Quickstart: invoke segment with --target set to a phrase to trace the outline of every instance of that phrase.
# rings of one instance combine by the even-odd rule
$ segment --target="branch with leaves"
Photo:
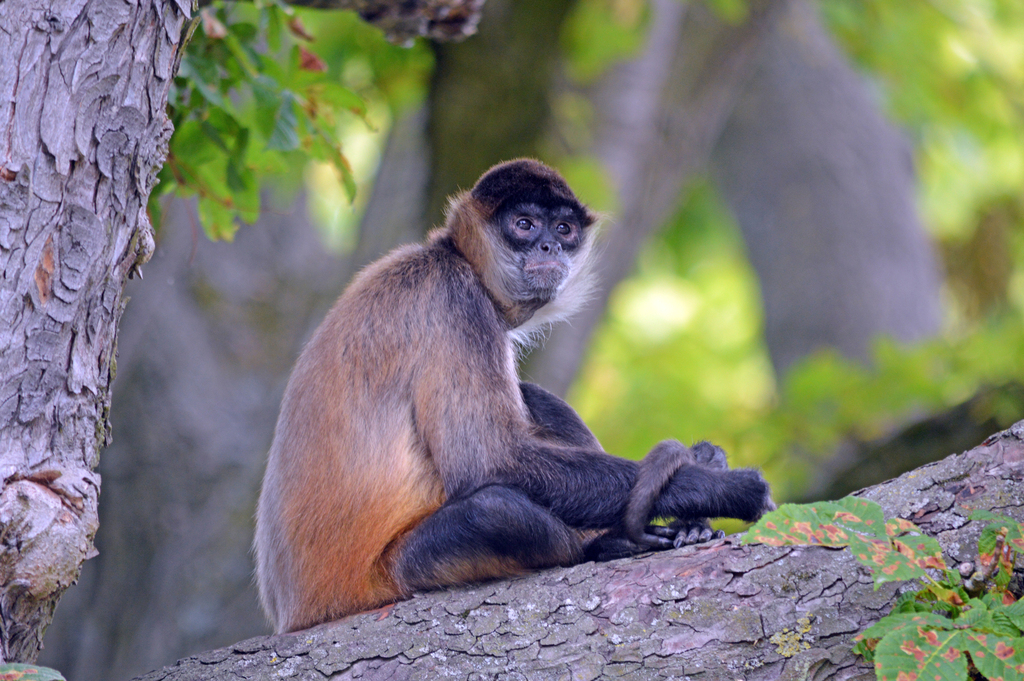
[[[259,217],[261,181],[269,175],[283,173],[300,158],[328,161],[337,169],[350,200],[355,196],[355,181],[338,134],[338,119],[349,114],[366,120],[366,104],[362,98],[329,74],[323,61],[310,49],[312,38],[292,9],[280,2],[258,3],[251,7],[217,1],[201,10],[169,97],[169,112],[175,131],[157,189],[150,195],[149,210],[158,225],[161,196],[177,190],[180,195],[196,195],[202,227],[211,239],[232,239],[240,220],[251,224]]]
[[[976,563],[962,563],[957,571],[948,567],[937,539],[924,534],[913,522],[900,518],[886,521],[878,503],[855,497],[847,497],[836,502],[784,506],[761,519],[743,538],[745,544],[762,543],[774,546],[806,546],[847,547],[871,575],[877,588],[886,583],[918,580],[920,587],[903,591],[891,612],[856,637],[855,652],[874,665],[880,681],[923,678],[957,681],[978,678],[1024,681],[1024,601],[1020,601],[1020,585],[1009,589],[1017,556],[1024,548],[1024,529],[1018,521],[986,510],[970,512],[970,520],[988,523],[981,532]]]

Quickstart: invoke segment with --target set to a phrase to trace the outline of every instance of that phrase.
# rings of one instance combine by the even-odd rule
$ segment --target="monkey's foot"
[[[676,520],[668,527],[674,534],[672,544],[676,548],[723,538],[726,534],[721,530],[713,530],[706,519],[684,521]]]

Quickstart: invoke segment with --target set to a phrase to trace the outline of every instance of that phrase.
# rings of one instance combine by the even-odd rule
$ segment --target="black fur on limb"
[[[636,558],[547,570],[517,579],[422,594],[389,607],[287,635],[257,638],[181,660],[176,665],[139,677],[146,681],[295,678],[300,679],[591,679],[611,677],[638,679],[681,678],[767,680],[874,679],[874,671],[851,653],[852,637],[887,612],[899,588],[893,583],[874,591],[870,578],[847,551],[813,547],[740,546],[736,535],[721,540]],[[858,493],[881,504],[887,517],[907,518],[938,539],[950,566],[974,560],[981,523],[966,520],[972,509],[990,509],[1024,521],[1024,424],[1023,420],[971,450],[928,465]]]

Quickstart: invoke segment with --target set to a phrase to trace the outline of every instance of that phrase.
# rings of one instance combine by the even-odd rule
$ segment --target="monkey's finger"
[[[669,539],[674,539],[679,531],[668,526],[658,525],[647,525],[644,530],[645,534],[652,535]]]
[[[674,541],[670,538],[645,533],[641,538],[641,543],[655,550],[664,550],[674,548]]]
[[[700,526],[692,528],[680,530],[672,544],[677,548],[698,543],[699,539]]]

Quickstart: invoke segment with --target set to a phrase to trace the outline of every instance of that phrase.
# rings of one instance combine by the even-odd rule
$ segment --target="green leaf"
[[[324,81],[308,87],[306,95],[310,98],[322,101],[336,108],[349,111],[365,119],[366,111],[366,103],[364,99],[350,89],[332,81]]]
[[[878,642],[891,633],[914,627],[922,627],[934,629],[952,629],[953,623],[949,620],[939,615],[929,612],[918,612],[916,613],[891,613],[880,620],[855,637],[856,642],[853,652],[862,656],[869,662],[873,660]]]
[[[847,546],[852,536],[843,529],[843,525],[850,524],[854,525],[863,524],[861,518],[836,520],[836,514],[847,513],[846,509],[830,501],[803,505],[791,504],[784,504],[774,511],[762,517],[743,537],[743,543],[763,543],[774,546],[795,545],[815,545],[837,547]]]
[[[1022,631],[1005,612],[1005,607],[989,612],[989,617],[985,620],[976,624],[972,628],[977,630],[1011,638],[1021,637]]]
[[[851,535],[850,549],[856,559],[870,570],[876,587],[887,582],[913,579],[927,576],[925,570],[909,560],[893,547],[892,543],[886,540],[863,537],[859,535]]]
[[[32,664],[7,663],[9,664],[0,664],[0,681],[66,681],[60,672],[53,669]]]
[[[969,599],[966,606],[954,620],[956,626],[964,628],[971,628],[979,624],[984,625],[990,621],[991,614],[984,602],[978,599]]]
[[[223,154],[203,131],[203,125],[200,121],[188,120],[179,125],[171,142],[171,149],[175,156],[187,159],[188,165],[193,166],[201,166],[211,162]]]
[[[272,131],[267,143],[267,148],[285,151],[297,149],[300,141],[297,128],[298,124],[295,112],[295,98],[290,92],[284,91],[281,96],[281,103],[274,117],[274,123]]]
[[[894,681],[906,679],[940,679],[944,681],[967,681],[967,661],[964,655],[964,635],[961,631],[937,630],[923,625],[890,632],[881,639],[876,647],[874,660],[877,678],[881,681]]]
[[[229,105],[218,89],[220,78],[215,74],[201,68],[205,62],[199,57],[184,57],[181,61],[178,72],[180,77],[185,78],[208,103],[226,109]]]
[[[1019,629],[1024,631],[1024,600],[1019,600],[1008,606],[1003,606],[998,610],[1010,619],[1010,621]]]
[[[1024,681],[1024,638],[1012,638],[976,632],[965,632],[963,640],[976,668],[986,679],[1002,679],[1002,681]]]
[[[884,521],[880,506],[868,500],[848,497],[837,502],[825,502],[800,505],[786,504],[761,518],[743,538],[743,543],[760,542],[776,546],[799,544],[836,547],[849,546],[854,556],[871,571],[876,588],[886,582],[913,579],[927,576],[926,569],[947,570],[940,547],[935,539],[922,534],[914,524],[904,520]],[[962,599],[956,591],[937,587],[936,596],[942,601],[955,605],[962,604]]]
[[[230,208],[215,200],[201,196],[198,202],[198,211],[204,231],[211,240],[219,240],[232,241],[237,228],[235,219],[236,213]]]
[[[280,51],[281,47],[282,33],[282,27],[281,12],[280,8],[275,5],[270,5],[261,15],[261,32],[266,36],[268,47],[272,53]]]
[[[974,510],[970,516],[970,520],[985,521],[991,521],[983,530],[979,542],[979,553],[990,553],[994,550],[997,537],[1002,536],[1007,544],[1017,551],[1024,551],[1024,529],[1017,521],[1002,515],[996,514],[986,510]]]

